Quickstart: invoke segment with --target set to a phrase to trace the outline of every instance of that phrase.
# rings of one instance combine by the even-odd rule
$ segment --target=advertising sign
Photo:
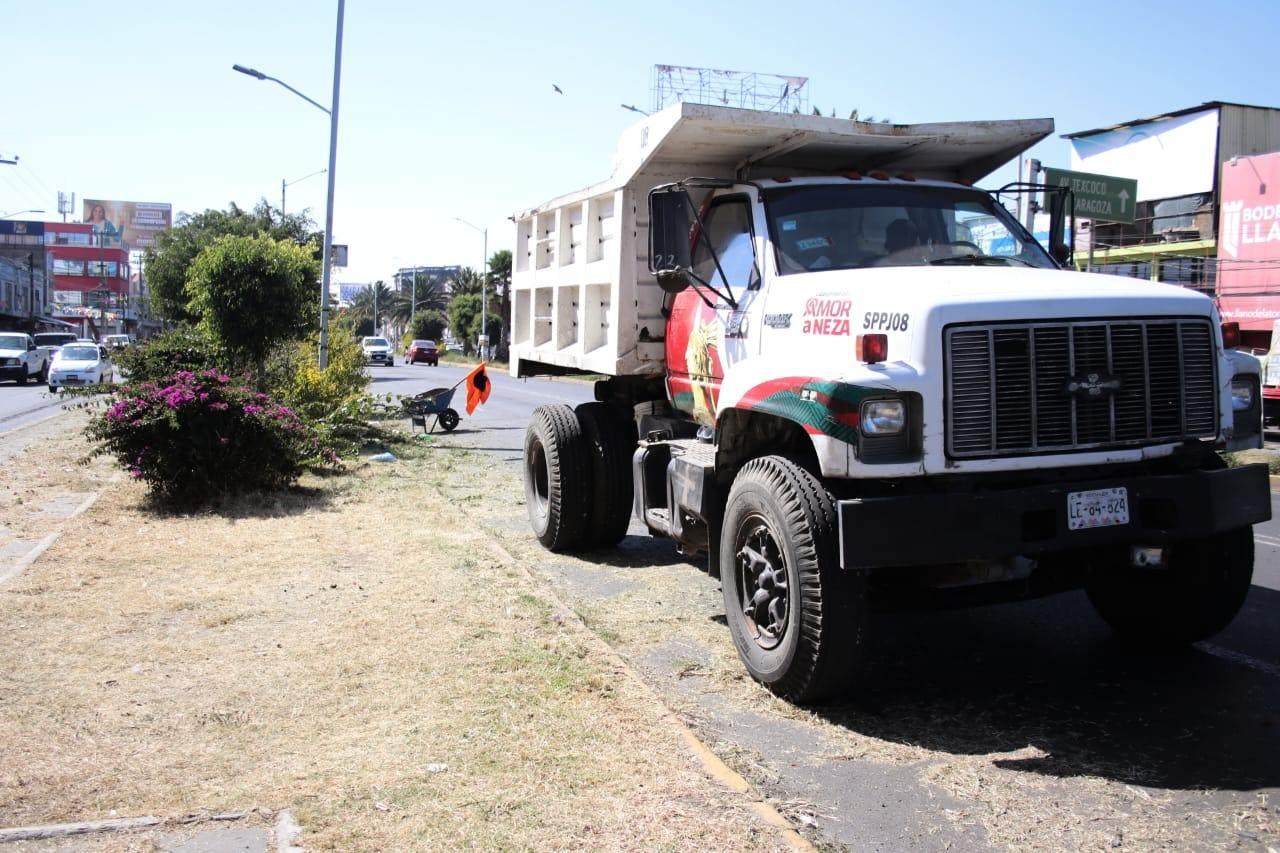
[[[1220,217],[1218,229],[1218,263],[1217,284],[1221,312],[1224,320],[1239,322],[1244,330],[1271,331],[1273,322],[1280,317],[1280,152],[1249,157],[1240,157],[1223,163],[1220,198]]]
[[[343,305],[350,305],[358,296],[360,292],[368,288],[369,284],[341,284],[339,287],[339,302]]]
[[[1071,169],[1081,171],[1128,176],[1138,181],[1143,194],[1133,202],[1167,198],[1212,191],[1218,139],[1218,110],[1208,109],[1199,112],[1121,127],[1072,139]]]
[[[1049,186],[1064,186],[1071,189],[1076,218],[1132,224],[1135,218],[1134,211],[1137,192],[1137,182],[1133,179],[1065,170],[1047,167],[1043,170],[1045,184]],[[1048,206],[1047,192],[1044,206]]]
[[[172,227],[172,209],[170,204],[109,200],[83,199],[83,221],[93,226],[94,232],[121,239],[132,249],[146,248],[154,245],[156,233]]]
[[[79,305],[83,304],[84,293],[80,291],[55,290],[53,293],[53,300],[54,304],[61,307]]]

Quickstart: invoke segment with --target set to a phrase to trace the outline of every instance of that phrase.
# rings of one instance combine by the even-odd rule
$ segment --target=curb
[[[0,569],[0,585],[17,577],[31,565],[50,547],[56,542],[65,528],[66,523],[87,511],[105,491],[119,481],[123,477],[123,472],[117,472],[102,488],[90,495],[63,519],[61,528],[45,536],[30,550],[6,569]],[[5,840],[0,836],[0,843]]]
[[[653,706],[657,708],[663,721],[676,732],[710,778],[734,792],[751,798],[750,808],[765,824],[776,829],[790,850],[816,853],[816,848],[795,830],[792,824],[762,797],[743,776],[731,768],[697,737],[693,730],[678,717],[640,676],[613,648],[586,625],[572,608],[565,604],[550,586],[534,574],[497,542],[490,542],[490,548],[504,562],[516,568],[531,581],[562,611],[589,635],[611,663],[648,697]]]

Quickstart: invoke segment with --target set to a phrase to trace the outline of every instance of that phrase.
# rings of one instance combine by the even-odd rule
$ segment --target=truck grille
[[[1163,319],[952,326],[944,331],[947,359],[946,382],[947,452],[951,457],[976,457],[1079,450],[1215,437],[1217,428],[1215,341],[1209,323],[1203,320]]]

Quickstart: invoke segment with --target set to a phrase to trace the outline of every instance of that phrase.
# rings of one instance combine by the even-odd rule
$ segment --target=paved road
[[[559,402],[574,405],[594,399],[591,383],[567,379],[513,379],[500,369],[487,371],[494,384],[489,400],[468,417],[465,411],[465,392],[460,387],[452,403],[463,419],[453,435],[470,446],[496,452],[507,461],[519,461],[526,427],[533,409],[544,403]],[[447,365],[437,367],[397,365],[393,367],[370,367],[373,393],[410,395],[440,387],[449,387],[460,381],[471,368]]]
[[[21,387],[12,382],[0,382],[0,433],[35,422],[58,412],[62,400],[50,393],[45,385],[31,383]]]

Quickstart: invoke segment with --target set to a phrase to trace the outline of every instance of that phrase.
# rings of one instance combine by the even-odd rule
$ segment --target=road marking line
[[[1254,533],[1255,541],[1274,547],[1280,547],[1280,538],[1271,537],[1263,534]]]
[[[1198,643],[1198,648],[1207,653],[1224,660],[1239,664],[1280,679],[1280,665],[1273,664],[1236,651],[1208,643]]]

